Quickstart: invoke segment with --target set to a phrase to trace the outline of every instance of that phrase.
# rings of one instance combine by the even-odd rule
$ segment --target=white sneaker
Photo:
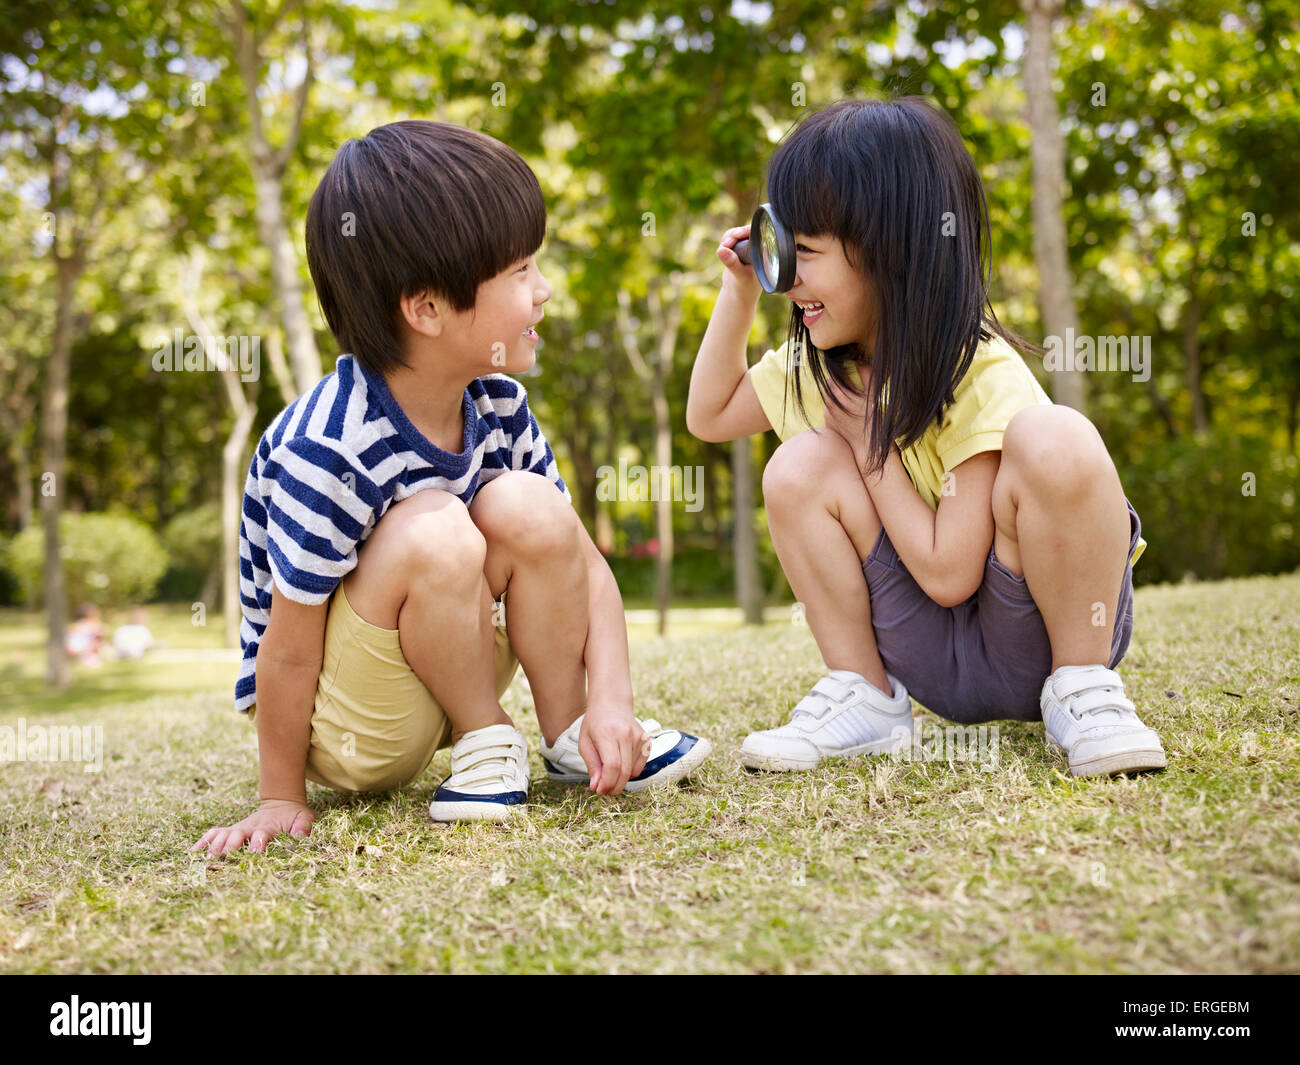
[[[1134,704],[1125,696],[1122,681],[1117,673],[1101,665],[1062,666],[1048,677],[1042,689],[1040,704],[1049,744],[1067,753],[1071,774],[1075,776],[1095,776],[1164,768],[1167,762],[1159,737],[1137,717]]]
[[[887,753],[912,742],[913,728],[910,696],[899,679],[887,673],[894,694],[890,698],[859,674],[848,670],[832,670],[794,707],[789,725],[749,734],[741,747],[741,763],[750,768],[774,771],[807,770],[815,767],[825,758]]]
[[[451,774],[439,785],[429,809],[431,818],[436,821],[506,820],[525,802],[530,781],[527,743],[523,734],[510,725],[499,724],[468,732],[453,747],[451,753]]]
[[[686,777],[705,761],[711,752],[710,741],[673,729],[663,729],[657,721],[637,719],[651,741],[651,748],[644,767],[638,775],[630,779],[624,789],[624,793],[635,793],[652,786],[673,783]],[[557,739],[553,747],[546,747],[544,740],[540,747],[549,781],[567,784],[589,784],[590,776],[579,749],[579,737],[585,713],[572,723]]]

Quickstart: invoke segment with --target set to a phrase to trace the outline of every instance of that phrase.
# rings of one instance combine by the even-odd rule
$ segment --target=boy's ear
[[[449,305],[430,290],[424,290],[401,297],[399,304],[400,313],[409,328],[422,335],[432,337],[440,335],[446,323],[449,310]]]

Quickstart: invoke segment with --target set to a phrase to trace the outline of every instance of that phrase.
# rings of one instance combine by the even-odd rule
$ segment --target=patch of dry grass
[[[58,713],[42,720],[104,725],[107,761],[98,775],[68,764],[7,764],[0,779],[0,972],[696,971],[1229,972],[1300,971],[1300,573],[1283,577],[1138,589],[1136,634],[1121,671],[1144,719],[1160,732],[1171,759],[1168,771],[1130,779],[1076,781],[1045,745],[1040,725],[1002,722],[996,768],[969,762],[856,760],[804,774],[759,775],[741,769],[735,753],[746,732],[778,723],[821,671],[808,630],[787,624],[633,645],[638,713],[710,736],[715,756],[686,786],[613,801],[536,782],[526,818],[513,825],[438,826],[426,808],[448,764],[443,751],[420,779],[389,796],[342,797],[313,786],[308,792],[320,817],[307,840],[280,839],[266,854],[208,860],[186,850],[207,826],[244,817],[257,791],[253,730],[232,712],[229,691]],[[506,704],[537,746],[522,688]]]

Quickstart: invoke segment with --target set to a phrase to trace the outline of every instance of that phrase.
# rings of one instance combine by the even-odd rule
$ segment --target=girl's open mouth
[[[816,301],[802,302],[796,301],[796,305],[800,308],[805,325],[810,324],[820,318],[824,311],[824,305]]]

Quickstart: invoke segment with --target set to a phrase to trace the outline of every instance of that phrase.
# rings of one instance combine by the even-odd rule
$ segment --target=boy
[[[536,177],[515,151],[481,133],[442,123],[403,120],[342,146],[310,201],[306,226],[307,259],[323,313],[343,351],[335,371],[278,415],[258,444],[246,484],[240,546],[243,657],[235,704],[258,728],[261,805],[238,825],[208,830],[192,849],[261,851],[278,832],[307,835],[315,816],[306,804],[305,779],[342,791],[389,791],[420,774],[440,747],[451,745],[451,771],[429,807],[434,820],[506,819],[527,796],[528,746],[498,702],[520,664],[528,677],[539,722],[548,777],[611,795],[684,778],[709,755],[709,742],[633,717],[625,620],[614,576],[584,529],[515,375],[533,366],[538,324],[551,290],[534,261],[545,232],[545,208]]]

